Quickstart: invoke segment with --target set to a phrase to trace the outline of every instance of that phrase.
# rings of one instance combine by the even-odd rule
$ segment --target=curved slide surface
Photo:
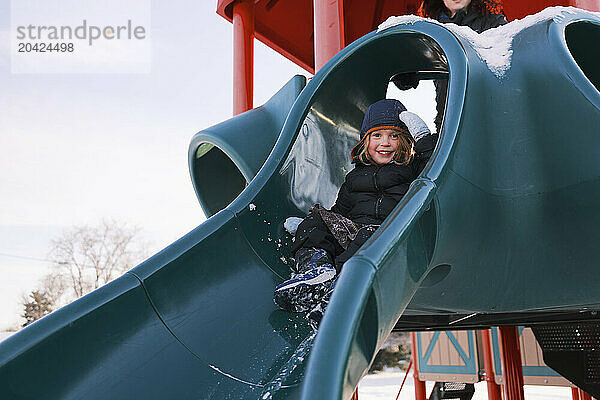
[[[294,78],[264,106],[196,134],[190,146],[190,169],[200,203],[212,217],[193,231],[120,278],[30,326],[0,344],[0,397],[14,399],[166,399],[348,399],[391,329],[408,314],[413,328],[426,326],[428,318],[436,318],[436,324],[451,328],[453,315],[516,316],[524,312],[543,316],[548,312],[600,308],[598,284],[589,278],[600,236],[597,200],[600,196],[600,92],[599,54],[600,19],[589,13],[568,9],[537,17],[512,36],[508,69],[498,72],[482,52],[479,39],[468,32],[414,19],[363,37],[339,53],[305,86],[302,77]],[[350,166],[347,153],[357,139],[363,114],[369,104],[384,97],[391,75],[416,71],[429,78],[449,77],[449,93],[442,132],[434,155],[420,177],[381,228],[345,266],[320,329],[316,336],[301,316],[278,311],[271,298],[274,287],[289,275],[291,239],[282,226],[288,216],[303,216],[314,202],[330,207]]]

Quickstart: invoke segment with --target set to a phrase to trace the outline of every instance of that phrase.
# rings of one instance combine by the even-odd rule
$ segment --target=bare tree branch
[[[132,227],[114,220],[105,220],[94,226],[77,226],[65,232],[59,237],[52,241],[49,257],[54,262],[54,270],[53,274],[59,281],[68,282],[68,288],[62,292],[69,292],[66,296],[72,300],[82,296],[96,289],[114,279],[133,267],[147,256],[145,243],[140,239],[140,230],[136,227]]]

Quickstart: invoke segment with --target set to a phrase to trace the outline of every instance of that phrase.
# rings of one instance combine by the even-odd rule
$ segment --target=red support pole
[[[315,71],[317,71],[325,64],[336,54],[345,47],[344,38],[343,0],[313,0],[314,20],[314,43],[315,65]]]
[[[579,389],[579,396],[580,400],[592,400],[592,399],[591,395],[590,395],[581,389]]]
[[[572,394],[572,400],[580,400],[579,395],[579,389],[577,388],[571,388]]]
[[[502,358],[502,368],[504,379],[504,391],[506,400],[524,400],[523,379],[523,375],[519,340],[518,327],[513,326],[499,327],[500,337],[500,343]]]
[[[492,353],[491,330],[487,329],[481,331],[482,343],[484,359],[485,373],[485,381],[487,382],[488,400],[501,400],[501,387],[495,381],[495,375],[494,371]]]
[[[233,78],[233,114],[237,115],[253,108],[253,90],[254,34],[254,20],[255,12],[253,0],[237,0],[233,6],[233,26],[234,48],[233,61],[234,65]]]
[[[585,9],[591,11],[600,11],[600,2],[597,0],[570,0],[568,5],[576,7]]]
[[[413,366],[413,373],[415,392],[415,400],[427,400],[426,393],[426,383],[418,379],[419,373],[418,362],[416,333],[411,332],[411,346]]]
[[[395,400],[398,400],[407,377],[409,372],[411,368],[413,363],[413,359],[411,358],[401,385]]]
[[[358,389],[357,387],[351,399],[352,400],[358,400]]]

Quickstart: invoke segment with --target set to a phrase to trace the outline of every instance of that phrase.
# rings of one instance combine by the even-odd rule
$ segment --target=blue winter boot
[[[315,330],[317,330],[324,315],[324,313],[329,303],[332,294],[335,288],[339,274],[330,284],[328,289],[325,294],[322,298],[320,302],[305,316],[310,326]]]
[[[331,283],[336,275],[336,270],[329,261],[330,257],[324,250],[311,248],[312,249],[300,249],[296,255],[297,260],[296,269],[299,273],[294,273],[290,279],[277,286],[274,293],[274,302],[282,309],[292,312],[305,312],[314,308],[321,300],[326,295]]]
[[[322,265],[328,264],[330,265],[334,263],[330,255],[323,249],[316,248],[300,248],[295,254],[296,263],[294,273],[303,273]]]

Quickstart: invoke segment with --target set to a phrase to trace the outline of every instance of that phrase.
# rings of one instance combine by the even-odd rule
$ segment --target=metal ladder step
[[[436,383],[428,400],[454,399],[467,400],[471,400],[475,392],[474,385],[469,383],[445,382],[436,382]]]

